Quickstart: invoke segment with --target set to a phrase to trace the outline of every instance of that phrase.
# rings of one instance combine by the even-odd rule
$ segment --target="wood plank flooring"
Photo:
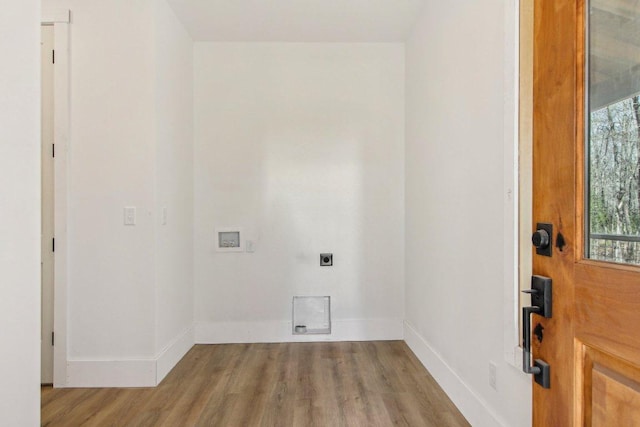
[[[123,389],[55,389],[43,386],[41,394],[42,426],[225,426],[242,427],[265,426],[326,427],[349,426],[416,426],[451,427],[470,426],[467,422],[403,341],[377,342],[303,343],[267,344],[195,345],[157,388]]]

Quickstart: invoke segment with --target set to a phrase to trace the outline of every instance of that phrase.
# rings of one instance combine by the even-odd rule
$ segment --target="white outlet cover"
[[[168,214],[167,211],[167,207],[162,207],[161,216],[161,224],[163,225],[167,225]]]
[[[124,225],[136,225],[136,208],[134,207],[124,207]]]
[[[495,363],[490,361],[489,366],[489,385],[493,388],[497,390],[497,367]]]

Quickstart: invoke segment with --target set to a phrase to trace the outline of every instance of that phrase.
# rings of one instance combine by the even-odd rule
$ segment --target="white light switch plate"
[[[245,245],[246,251],[247,253],[251,253],[255,252],[254,243],[254,242],[250,240],[246,240],[248,241],[245,241]]]
[[[167,207],[162,207],[161,218],[161,224],[163,225],[167,225],[167,218],[168,216],[167,211]]]
[[[136,225],[136,208],[134,207],[125,207],[124,210],[124,225]]]

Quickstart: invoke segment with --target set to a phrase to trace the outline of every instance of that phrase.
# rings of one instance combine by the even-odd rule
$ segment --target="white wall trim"
[[[66,387],[153,387],[156,385],[156,360],[152,359],[141,359],[139,360],[76,360],[68,362]]]
[[[192,325],[181,333],[154,358],[144,359],[118,360],[72,360],[67,363],[66,370],[65,387],[154,387],[160,383],[194,345],[194,326]]]
[[[363,341],[386,340],[403,340],[403,328],[401,319],[354,319],[352,320],[332,320],[332,334],[304,335],[292,335],[292,322],[286,321],[244,322],[196,322],[195,329],[195,344],[251,343],[309,342],[332,341]]]
[[[488,427],[499,426],[508,427],[506,423],[490,408],[483,398],[470,387],[463,380],[416,330],[409,322],[405,321],[404,326],[405,341],[410,348],[461,412],[471,425],[478,427]]]
[[[516,357],[520,342],[519,335],[519,225],[519,202],[520,198],[519,185],[519,95],[520,91],[519,78],[519,0],[512,0],[505,3],[505,18],[504,75],[505,95],[504,104],[504,198],[503,215],[504,233],[504,299],[503,303],[504,311],[504,360],[512,366],[518,367]]]
[[[66,24],[70,23],[70,10],[66,9],[43,9],[41,13],[41,23],[43,24],[66,23]]]
[[[154,358],[127,360],[71,360],[66,365],[65,387],[153,387],[160,383],[190,349],[196,344],[257,343],[276,342],[358,341],[403,340],[403,322],[399,319],[356,319],[334,321],[332,327],[332,335],[292,335],[292,323],[285,321],[259,322],[199,322],[183,331]]]
[[[156,358],[157,363],[156,372],[156,384],[159,384],[193,346],[195,342],[194,326],[192,325],[180,334],[166,347],[162,350]]]

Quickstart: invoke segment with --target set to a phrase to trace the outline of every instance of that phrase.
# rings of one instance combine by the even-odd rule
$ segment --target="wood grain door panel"
[[[615,427],[633,426],[640,424],[640,367],[631,364],[617,357],[579,342],[577,350],[579,357],[576,365],[580,367],[578,375],[581,379],[576,399],[580,403],[576,419],[578,425],[588,426]]]
[[[585,243],[585,142],[586,22],[589,3],[585,0],[534,0],[533,137],[533,231],[536,222],[553,223],[555,233],[561,233],[567,245],[562,248],[554,247],[552,257],[533,255],[533,273],[553,278],[553,318],[549,319],[533,316],[532,328],[539,324],[544,327],[544,340],[540,343],[535,340],[533,348],[534,357],[544,359],[551,367],[551,389],[544,389],[532,381],[533,393],[533,425],[538,427],[561,426],[640,426],[640,268],[584,259]],[[639,0],[598,0],[599,14],[639,13]],[[616,55],[615,48],[598,45],[598,56]],[[637,37],[638,52],[640,57],[640,37]]]

